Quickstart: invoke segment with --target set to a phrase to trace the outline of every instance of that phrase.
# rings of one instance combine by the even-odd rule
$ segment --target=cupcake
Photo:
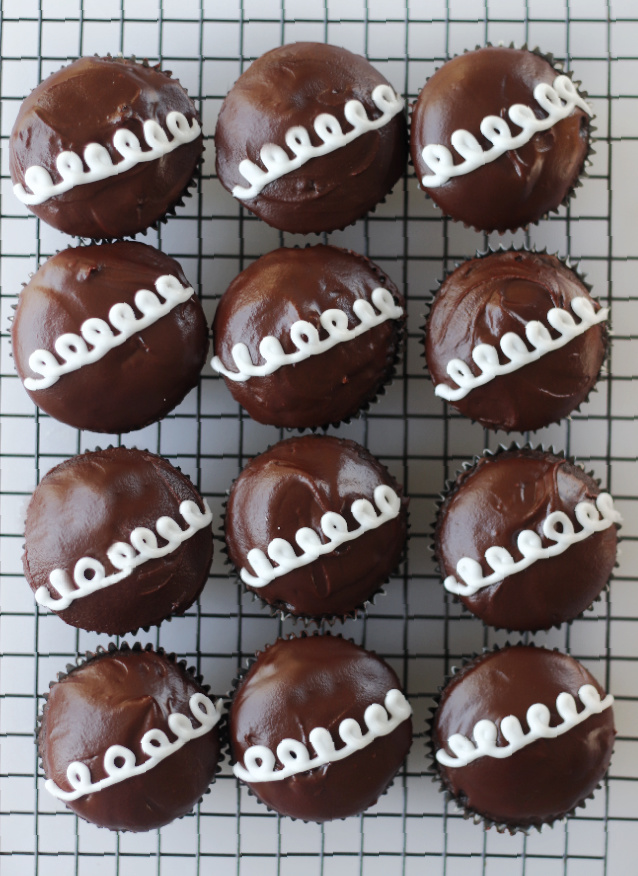
[[[261,652],[236,688],[229,712],[229,739],[235,774],[265,806],[285,816],[319,823],[358,814],[371,807],[389,787],[407,755],[412,741],[411,707],[403,695],[396,673],[380,657],[342,638],[328,635],[303,636],[278,640]]]
[[[432,739],[436,768],[442,786],[463,810],[466,816],[511,832],[552,823],[581,808],[599,785],[608,769],[615,735],[611,695],[606,694],[586,668],[565,653],[520,645],[489,652],[466,663],[444,686],[432,723]]]
[[[297,43],[276,48],[261,56],[241,75],[223,102],[215,133],[217,175],[223,186],[249,210],[277,229],[296,233],[327,232],[350,225],[382,201],[404,172],[407,156],[407,137],[403,101],[379,72],[367,60],[340,47],[316,43]]]
[[[596,382],[606,354],[608,308],[603,308],[591,298],[588,287],[571,267],[555,256],[536,252],[511,250],[490,252],[462,263],[444,280],[433,301],[426,325],[425,355],[437,396],[450,402],[461,413],[488,428],[520,432],[539,429],[567,416],[585,401]]]
[[[162,458],[143,450],[110,447],[70,458],[49,471],[37,487],[26,510],[24,572],[38,604],[57,613],[65,622],[88,631],[119,635],[162,623],[165,618],[182,613],[197,599],[206,582],[213,555],[212,513],[189,479]]]
[[[622,521],[610,495],[601,491],[598,483],[570,460],[553,453],[527,447],[501,451],[496,456],[484,456],[457,476],[439,508],[434,535],[434,549],[446,590],[458,597],[466,608],[490,626],[520,631],[544,630],[575,619],[598,598],[608,582],[616,561],[618,524]]]
[[[353,441],[324,436],[304,436],[283,440],[249,462],[231,487],[225,515],[225,539],[229,558],[245,585],[276,611],[315,620],[353,616],[386,583],[403,556],[407,535],[407,501],[396,481],[373,455]]]
[[[9,149],[10,171],[16,197],[46,223],[68,234],[95,239],[121,238],[143,232],[175,208],[191,183],[204,147],[197,110],[179,82],[155,66],[126,59],[96,56],[81,58],[42,81],[22,103],[11,134]]]
[[[221,298],[213,325],[214,350],[212,367],[222,374],[232,395],[256,421],[281,427],[316,428],[347,420],[372,401],[392,375],[402,337],[405,317],[404,300],[393,283],[376,265],[364,257],[332,246],[321,245],[302,249],[281,248],[262,257],[237,276]]]
[[[45,789],[85,820],[108,829],[141,832],[161,827],[191,811],[214,780],[220,757],[219,721],[222,707],[210,700],[208,687],[183,661],[177,662],[174,656],[147,648],[110,645],[108,652],[102,651],[71,667],[51,685],[38,730],[38,747],[46,780]]]
[[[413,108],[411,128],[411,155],[419,184],[446,215],[478,230],[503,232],[529,226],[563,204],[577,184],[589,152],[591,109],[569,76],[549,58],[526,49],[487,46],[456,57],[444,64],[426,83]]]
[[[208,352],[207,324],[201,305],[177,262],[150,246],[141,243],[120,241],[112,244],[84,246],[59,252],[42,265],[21,292],[12,327],[13,360],[30,399],[42,410],[68,425],[97,432],[120,433],[141,428],[166,416],[197,383]]]

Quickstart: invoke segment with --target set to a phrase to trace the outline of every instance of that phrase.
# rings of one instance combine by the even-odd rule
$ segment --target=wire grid
[[[0,870],[4,876],[87,874],[102,876],[269,874],[354,874],[504,874],[589,876],[626,873],[632,821],[638,820],[637,794],[638,653],[633,563],[638,558],[635,369],[638,298],[631,283],[638,251],[631,234],[635,195],[630,186],[638,127],[635,121],[638,25],[632,0],[610,6],[601,0],[577,0],[566,6],[546,0],[420,0],[404,5],[387,0],[243,0],[4,0],[1,13],[2,275],[0,362],[1,487],[0,678]],[[43,78],[76,56],[107,51],[157,60],[177,75],[201,109],[207,158],[197,194],[148,240],[178,259],[200,293],[209,319],[228,282],[254,259],[280,245],[304,244],[306,238],[272,231],[235,202],[215,180],[213,130],[221,101],[237,77],[255,57],[278,44],[304,39],[335,43],[365,55],[412,101],[429,75],[448,57],[486,41],[536,45],[564,60],[586,87],[597,114],[597,145],[588,179],[569,206],[525,233],[489,238],[446,221],[417,189],[413,169],[369,218],[322,239],[369,255],[405,290],[409,311],[408,350],[392,387],[369,412],[337,433],[362,442],[386,463],[411,496],[411,542],[404,569],[364,618],[337,627],[346,635],[381,654],[397,671],[415,709],[416,740],[404,770],[375,807],[359,817],[318,827],[271,814],[235,782],[228,765],[195,813],[157,832],[117,835],[80,821],[42,789],[32,729],[49,683],[77,654],[107,642],[107,637],[77,631],[35,607],[21,572],[22,525],[27,499],[43,474],[66,457],[110,442],[145,447],[166,456],[191,476],[215,510],[216,554],[211,579],[201,599],[186,615],[135,639],[173,650],[196,666],[216,693],[226,693],[240,663],[278,635],[298,628],[270,617],[229,579],[222,559],[219,523],[226,490],[248,459],[285,434],[253,423],[231,399],[222,382],[206,369],[199,388],[164,422],[125,437],[79,433],[37,412],[22,389],[10,358],[8,319],[21,285],[45,258],[72,241],[37,221],[12,195],[5,146],[21,99]],[[625,518],[621,559],[611,592],[569,628],[533,636],[534,642],[571,651],[615,694],[618,736],[609,779],[578,816],[539,834],[502,836],[465,821],[436,789],[426,755],[425,722],[437,685],[463,656],[505,640],[446,600],[430,559],[429,534],[437,494],[463,461],[512,437],[550,444],[584,460],[613,494]],[[569,421],[529,436],[492,434],[450,412],[434,396],[423,367],[421,326],[429,294],[447,268],[498,241],[541,246],[578,259],[601,301],[613,304],[615,335],[608,371],[588,403]]]

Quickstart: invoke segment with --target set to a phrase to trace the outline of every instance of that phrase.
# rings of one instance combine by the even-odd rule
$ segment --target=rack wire
[[[638,821],[638,638],[635,563],[638,558],[635,371],[638,299],[633,282],[636,261],[634,167],[636,124],[638,22],[633,1],[575,0],[564,5],[544,0],[368,0],[2,0],[0,84],[1,189],[0,408],[1,447],[0,626],[0,866],[3,876],[130,876],[289,874],[302,866],[307,874],[459,874],[581,876],[628,873],[632,823]],[[180,79],[200,108],[207,157],[196,195],[148,240],[178,259],[201,295],[208,318],[229,281],[252,260],[278,246],[306,242],[304,238],[272,231],[234,202],[215,179],[213,130],[222,98],[249,62],[271,47],[301,39],[336,43],[365,55],[412,101],[429,75],[449,57],[487,41],[535,45],[563,60],[584,84],[597,113],[597,145],[589,177],[569,206],[528,231],[505,236],[500,242],[542,246],[579,260],[600,300],[611,304],[615,331],[608,371],[589,402],[570,421],[518,439],[551,444],[586,462],[614,495],[625,518],[620,564],[609,594],[572,626],[532,637],[537,643],[560,647],[583,661],[615,696],[618,734],[610,775],[593,800],[573,818],[539,834],[502,836],[465,821],[431,783],[423,728],[433,695],[450,667],[475,650],[506,641],[446,600],[429,554],[429,530],[437,494],[463,461],[512,437],[490,433],[450,412],[434,397],[423,367],[421,327],[429,293],[446,269],[498,240],[446,221],[418,190],[412,169],[373,215],[344,231],[319,238],[369,255],[405,290],[409,311],[407,354],[390,390],[369,412],[337,432],[365,444],[389,466],[411,497],[411,542],[404,569],[364,618],[344,624],[342,632],[384,656],[398,672],[415,709],[416,740],[404,770],[375,807],[359,817],[322,826],[293,821],[270,813],[238,786],[227,766],[195,813],[161,830],[145,834],[112,834],[81,821],[43,791],[32,731],[49,682],[78,654],[106,643],[107,637],[74,630],[35,606],[21,573],[22,515],[34,486],[51,467],[70,455],[111,442],[146,447],[165,456],[188,473],[211,503],[216,516],[216,554],[211,579],[199,603],[184,616],[136,638],[175,651],[195,665],[216,693],[225,693],[244,659],[294,626],[270,617],[232,583],[220,554],[219,522],[226,490],[249,457],[284,435],[252,422],[231,399],[222,382],[209,371],[176,412],[160,423],[128,436],[101,436],[74,431],[37,412],[23,391],[10,358],[8,319],[22,284],[43,260],[71,242],[26,212],[12,195],[5,147],[20,102],[41,79],[79,55],[122,52],[160,62]]]

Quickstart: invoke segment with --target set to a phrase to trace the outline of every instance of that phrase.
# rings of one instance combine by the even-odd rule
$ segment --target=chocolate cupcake
[[[506,232],[534,223],[564,203],[578,182],[588,154],[591,108],[561,67],[540,54],[523,49],[489,46],[452,58],[427,81],[413,108],[411,128],[411,154],[419,184],[446,215],[478,230]]]
[[[575,619],[597,599],[608,582],[616,561],[618,524],[622,521],[609,494],[601,491],[597,482],[571,461],[553,453],[529,448],[514,449],[479,458],[475,465],[460,473],[439,508],[434,535],[434,549],[446,590],[458,597],[466,608],[490,626],[521,631],[544,630]]]
[[[553,823],[580,808],[600,784],[609,766],[615,734],[611,695],[607,695],[586,668],[565,653],[520,645],[489,652],[466,663],[443,688],[432,724],[432,740],[437,772],[443,787],[468,816],[511,832]]]
[[[40,721],[38,747],[46,780],[45,788],[83,819],[108,829],[141,832],[161,827],[191,811],[214,780],[220,757],[220,741],[218,727],[222,708],[208,697],[209,689],[184,661],[176,662],[175,656],[136,645],[131,649],[125,644],[119,649],[111,645],[108,652],[100,651],[59,675],[57,683],[52,683]]]
[[[409,751],[412,738],[411,707],[403,695],[396,674],[383,660],[349,641],[329,635],[280,639],[260,653],[235,691],[229,713],[229,735],[235,775],[247,784],[256,797],[278,813],[306,821],[323,822],[359,814],[370,807],[387,790]]]
[[[282,441],[249,462],[231,488],[225,515],[225,534],[228,556],[246,586],[276,610],[310,619],[352,616],[384,585],[402,558],[407,536],[407,500],[401,496],[401,488],[380,462],[356,442],[325,436],[302,436]]]
[[[339,47],[317,43],[297,43],[272,49],[252,63],[233,86],[221,108],[215,134],[217,174],[222,185],[259,218],[278,229],[296,233],[327,232],[347,226],[375,207],[389,192],[404,172],[407,156],[407,134],[402,101],[388,82],[366,59]]]
[[[143,450],[111,447],[70,458],[49,471],[37,487],[28,506],[25,527],[24,573],[38,604],[57,613],[67,623],[85,630],[117,635],[158,624],[171,615],[182,614],[197,598],[206,583],[213,555],[212,516],[207,504],[185,476],[162,458]]]
[[[458,411],[488,428],[522,432],[541,428],[568,416],[586,400],[598,377],[607,351],[607,332],[604,322],[610,313],[591,298],[587,285],[567,263],[545,253],[512,250],[490,252],[460,264],[443,282],[432,303],[426,326],[425,355],[437,396],[450,402]]]
[[[314,428],[345,421],[371,402],[393,374],[405,321],[404,300],[393,283],[374,263],[354,253],[331,246],[320,245],[303,249],[281,248],[256,260],[233,281],[219,302],[213,326],[215,356],[211,366],[223,375],[232,395],[256,421],[281,427]]]
[[[12,327],[13,358],[19,375],[30,397],[42,410],[68,425],[97,432],[119,433],[141,428],[167,415],[197,383],[208,352],[207,324],[201,305],[177,262],[150,246],[134,241],[66,249],[47,260],[22,290]]]
[[[204,148],[197,110],[180,83],[158,67],[126,59],[98,56],[81,58],[42,81],[22,103],[11,135],[9,147],[10,170],[16,197],[42,220],[67,234],[96,239],[121,238],[143,232],[174,209],[190,185]]]

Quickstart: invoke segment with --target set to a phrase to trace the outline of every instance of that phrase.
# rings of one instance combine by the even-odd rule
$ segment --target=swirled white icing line
[[[90,770],[86,764],[77,761],[71,762],[67,768],[67,780],[74,790],[69,792],[63,790],[51,779],[46,780],[45,787],[48,792],[59,799],[66,802],[75,800],[85,795],[97,792],[130,778],[147,772],[169,756],[179,750],[188,742],[204,735],[212,730],[220,720],[223,709],[221,699],[214,703],[202,693],[194,693],[189,700],[189,708],[194,718],[201,723],[199,727],[194,727],[188,717],[180,713],[171,713],[167,718],[168,727],[177,738],[171,743],[164,731],[157,728],[149,730],[142,736],[140,747],[149,759],[137,764],[134,752],[122,745],[113,745],[106,750],[103,763],[107,777],[92,784]],[[120,765],[117,761],[124,761]]]
[[[374,490],[374,501],[379,511],[378,516],[370,500],[364,499],[356,499],[351,506],[351,513],[359,525],[357,529],[348,532],[347,523],[344,517],[335,512],[327,512],[321,516],[320,526],[328,541],[323,544],[317,533],[309,527],[301,527],[295,534],[295,540],[302,551],[302,555],[297,555],[292,545],[283,538],[274,538],[267,547],[268,557],[279,565],[275,568],[261,549],[253,548],[247,553],[247,559],[257,575],[252,574],[243,567],[239,573],[244,583],[254,588],[262,588],[276,578],[282,576],[295,569],[308,565],[323,555],[331,553],[342,544],[360,537],[366,532],[376,529],[399,515],[401,507],[401,499],[389,485],[378,485]]]
[[[551,308],[547,314],[547,321],[559,334],[559,338],[553,339],[545,326],[535,319],[525,325],[525,336],[533,349],[529,350],[522,338],[513,332],[506,333],[500,341],[501,350],[510,361],[503,364],[499,363],[499,355],[496,347],[488,344],[478,344],[472,351],[472,359],[482,373],[474,375],[467,363],[459,359],[451,359],[446,366],[447,373],[459,388],[455,389],[444,383],[438,383],[434,394],[448,401],[459,401],[474,389],[489,382],[498,376],[511,373],[564,346],[576,337],[583,334],[590,328],[607,320],[610,308],[601,308],[597,313],[588,298],[579,295],[570,302],[571,308],[581,321],[577,324],[568,311],[560,308]]]
[[[540,536],[532,530],[522,530],[517,537],[517,547],[523,558],[519,562],[515,560],[506,548],[498,546],[489,547],[485,553],[485,560],[494,572],[484,577],[480,561],[467,557],[462,557],[457,564],[457,574],[467,583],[461,583],[452,575],[445,578],[444,587],[451,593],[461,596],[471,596],[481,589],[498,582],[527,568],[537,561],[550,558],[563,553],[570,547],[597,532],[604,531],[614,524],[622,522],[622,516],[615,510],[610,493],[602,492],[596,499],[597,510],[593,503],[584,501],[577,504],[574,510],[575,516],[582,529],[576,532],[570,518],[562,511],[551,512],[543,521],[542,528],[544,536],[555,544],[543,548]]]
[[[55,383],[63,375],[100,360],[111,350],[121,345],[131,337],[159,320],[177,306],[189,300],[194,294],[192,287],[183,287],[176,277],[162,274],[155,282],[157,292],[164,302],[152,291],[143,289],[136,292],[134,302],[142,316],[138,318],[130,304],[123,302],[117,303],[110,308],[108,318],[111,324],[120,334],[115,334],[105,319],[91,318],[84,321],[80,328],[81,336],[74,333],[66,333],[57,338],[54,345],[57,354],[63,360],[61,364],[49,350],[37,349],[29,356],[29,366],[34,373],[42,374],[41,378],[25,377],[24,386],[30,391],[46,389]]]
[[[155,160],[196,139],[202,131],[195,117],[190,124],[182,112],[172,111],[166,117],[166,126],[174,138],[170,139],[156,120],[146,120],[143,125],[144,138],[150,150],[143,151],[138,138],[133,132],[125,128],[118,129],[113,136],[113,146],[122,156],[122,161],[114,164],[106,147],[98,143],[89,143],[84,150],[83,159],[89,170],[85,172],[82,158],[77,153],[70,151],[61,152],[56,159],[57,170],[62,179],[59,183],[54,184],[50,173],[42,166],[32,165],[25,171],[24,180],[32,193],[27,192],[21,183],[14,184],[13,190],[19,201],[29,206],[40,204],[53,197],[66,192],[77,186],[99,181],[121,174],[140,163]]]
[[[294,322],[290,328],[290,336],[298,352],[286,354],[279,340],[272,336],[263,337],[259,345],[259,351],[265,363],[257,366],[252,361],[248,347],[243,343],[235,344],[232,349],[232,356],[239,371],[235,372],[225,368],[219,356],[214,356],[211,362],[213,369],[234,381],[243,382],[254,376],[262,377],[273,373],[285,365],[294,364],[325,352],[338,344],[349,341],[390,319],[399,319],[404,313],[403,308],[395,304],[392,294],[386,288],[378,287],[371,292],[371,299],[378,313],[366,299],[357,299],[351,306],[360,323],[350,330],[348,326],[348,316],[340,309],[330,309],[323,312],[318,319],[329,336],[320,340],[317,328],[307,321],[301,320]]]
[[[364,733],[356,720],[348,718],[341,721],[338,729],[339,737],[345,745],[337,750],[331,734],[326,728],[318,727],[310,731],[308,738],[315,752],[315,756],[311,757],[308,748],[299,740],[287,738],[278,744],[275,756],[267,746],[257,745],[249,747],[244,755],[244,765],[238,763],[232,768],[236,777],[250,783],[281,780],[343,759],[368,746],[376,739],[389,734],[412,715],[411,706],[399,689],[392,689],[385,695],[384,706],[375,702],[365,709],[364,720],[368,732]],[[276,757],[283,767],[275,769]]]
[[[594,685],[586,684],[579,688],[578,695],[585,708],[578,713],[574,697],[566,692],[559,693],[556,700],[556,708],[563,722],[555,727],[550,726],[550,710],[544,703],[531,704],[525,716],[530,731],[525,733],[518,718],[512,715],[504,717],[500,722],[500,732],[508,744],[504,745],[497,745],[498,730],[495,723],[486,719],[478,721],[473,730],[474,743],[462,734],[453,734],[446,743],[454,755],[449,754],[442,748],[435,753],[437,761],[447,767],[463,767],[480,757],[487,756],[500,759],[510,756],[540,738],[552,739],[564,734],[593,715],[601,713],[612,705],[614,698],[610,693],[602,700]]]
[[[547,130],[570,115],[577,105],[589,115],[593,115],[591,108],[579,94],[573,82],[568,76],[558,75],[552,85],[540,83],[535,86],[533,93],[535,99],[548,116],[538,119],[530,107],[520,104],[513,104],[507,112],[512,122],[523,130],[514,137],[507,122],[498,116],[488,115],[481,121],[480,130],[484,137],[494,145],[485,151],[472,133],[464,129],[455,129],[450,138],[451,144],[464,160],[455,166],[451,150],[440,144],[429,144],[422,149],[422,156],[426,165],[433,173],[424,175],[420,181],[425,188],[433,188],[441,186],[451,178],[469,173],[495,160],[508,151],[517,149],[529,142],[536,133]]]
[[[72,582],[67,572],[61,569],[54,569],[49,576],[50,583],[60,594],[59,598],[52,597],[46,586],[40,586],[35,593],[35,599],[40,605],[55,611],[67,609],[75,599],[83,598],[117,583],[130,575],[134,569],[150,560],[163,557],[173,552],[184,542],[211,523],[213,515],[205,499],[203,511],[191,500],[184,500],[179,507],[179,513],[188,525],[184,531],[175,520],[167,516],[160,517],[156,523],[157,534],[166,540],[166,544],[159,547],[156,534],[146,527],[137,527],[131,531],[130,543],[116,542],[107,551],[107,556],[112,566],[120,571],[107,576],[102,563],[90,557],[83,557],[75,563]]]
[[[260,161],[267,167],[265,171],[249,159],[242,160],[239,165],[239,172],[250,183],[250,187],[235,186],[232,191],[234,197],[244,200],[254,198],[269,183],[299,168],[313,158],[330,153],[345,146],[363,134],[381,128],[390,122],[393,117],[403,110],[404,102],[388,84],[380,84],[375,87],[371,95],[372,101],[382,114],[378,119],[369,119],[362,103],[356,99],[346,102],[344,109],[345,120],[353,127],[344,133],[337,118],[327,113],[318,114],[313,124],[314,130],[322,142],[319,146],[312,145],[308,131],[302,126],[291,127],[285,134],[285,144],[295,157],[291,158],[281,146],[270,143],[263,145],[260,151]]]

